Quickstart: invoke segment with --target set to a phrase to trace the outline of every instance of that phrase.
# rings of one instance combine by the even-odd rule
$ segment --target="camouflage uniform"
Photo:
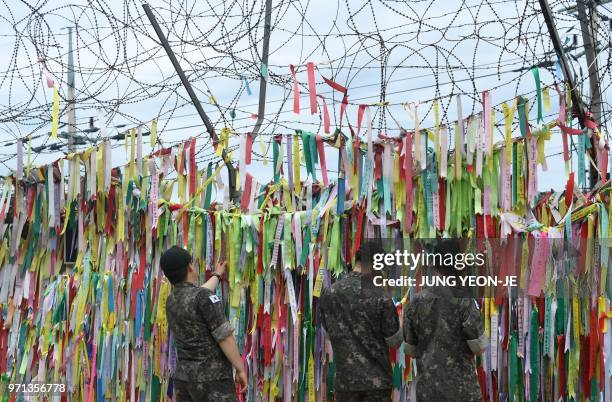
[[[361,401],[374,402],[391,401],[392,375],[388,347],[401,344],[401,334],[397,312],[392,300],[379,288],[371,286],[362,286],[362,281],[368,281],[360,273],[352,272],[336,282],[329,288],[323,290],[318,305],[318,319],[330,338],[336,365],[334,386],[337,391],[336,401]]]
[[[233,334],[233,329],[224,314],[220,300],[214,293],[203,287],[197,287],[191,283],[183,282],[175,285],[167,300],[166,309],[168,324],[174,336],[177,352],[178,361],[173,377],[177,394],[178,400],[183,401],[237,401],[236,397],[233,376],[232,366],[217,343]]]
[[[468,297],[460,298],[449,288],[426,288],[412,300],[404,311],[403,327],[406,352],[417,360],[417,370],[416,387],[417,401],[462,402],[482,401],[481,393],[474,362],[474,353],[478,353],[487,343],[487,338],[484,333],[483,321],[475,300]]]

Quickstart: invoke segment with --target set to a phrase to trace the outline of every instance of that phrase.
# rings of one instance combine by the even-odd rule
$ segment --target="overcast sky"
[[[536,15],[533,1],[480,1],[450,2],[446,1],[384,2],[306,0],[275,3],[268,72],[275,77],[268,86],[263,140],[269,142],[271,134],[286,134],[298,129],[321,132],[320,115],[310,115],[305,62],[317,63],[317,92],[325,95],[332,119],[332,130],[338,122],[341,96],[322,82],[322,75],[348,87],[350,104],[347,111],[352,126],[357,127],[357,104],[378,102],[381,89],[381,37],[385,43],[387,94],[386,133],[397,135],[398,124],[409,129],[415,126],[401,106],[402,102],[421,102],[421,126],[433,127],[432,100],[439,97],[443,121],[454,122],[457,116],[453,94],[463,93],[463,118],[482,108],[473,95],[490,89],[494,105],[522,94],[534,97],[535,84],[529,66],[545,59],[551,47],[541,15]],[[64,1],[31,2],[38,15],[25,4],[6,3],[0,6],[0,46],[8,55],[0,60],[0,107],[5,122],[0,124],[0,175],[16,167],[14,138],[41,135],[32,141],[34,148],[52,143],[46,134],[50,129],[51,89],[46,88],[38,58],[43,57],[62,94],[66,95],[67,25],[76,26],[75,47],[77,102],[77,120],[80,131],[88,127],[88,118],[95,117],[95,127],[108,126],[107,130],[86,134],[93,143],[118,132],[113,126],[134,127],[159,118],[160,139],[166,146],[196,135],[198,139],[200,164],[215,159],[204,129],[162,48],[153,40],[154,32],[145,17],[139,2],[110,0],[104,2]],[[251,115],[257,113],[263,2],[183,1],[179,3],[151,0],[151,4],[218,133],[225,125],[219,109],[228,121],[231,108],[237,113],[231,126],[239,133],[250,132],[255,122]],[[565,185],[558,132],[547,148],[549,172],[540,172],[539,188],[560,189]],[[578,24],[570,15],[555,13],[562,40],[572,42]],[[297,64],[301,93],[301,114],[294,114],[292,84],[289,64]],[[248,171],[263,183],[272,177],[272,166],[255,161]],[[65,146],[61,150],[33,153],[33,164],[40,165],[55,160],[68,150]],[[126,156],[122,143],[114,142],[113,165],[125,164]],[[539,70],[543,85],[554,83],[554,68]],[[551,110],[546,113],[548,122],[558,113],[556,94],[551,90]],[[603,77],[605,101],[609,98],[610,72]],[[328,167],[336,167],[336,154],[327,151]],[[599,54],[600,68],[608,61],[609,48]],[[379,107],[373,106],[375,128],[379,128]],[[556,12],[571,2],[551,2]],[[211,92],[220,107],[212,105]],[[146,139],[145,154],[150,151]],[[504,115],[497,113],[500,124]],[[272,158],[271,146],[266,157]],[[498,130],[496,140],[503,138]]]

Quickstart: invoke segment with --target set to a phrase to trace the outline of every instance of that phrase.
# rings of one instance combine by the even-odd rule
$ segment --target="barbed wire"
[[[543,82],[548,85],[562,81],[555,66],[556,58],[537,0],[482,0],[451,2],[440,0],[418,0],[410,2],[391,0],[327,1],[281,0],[273,2],[268,80],[268,106],[261,137],[268,146],[274,134],[304,127],[314,132],[322,128],[321,115],[311,115],[307,107],[306,62],[313,61],[317,69],[316,90],[327,98],[332,120],[339,127],[341,96],[327,85],[322,77],[329,78],[348,88],[347,118],[355,123],[358,104],[373,103],[376,131],[393,132],[404,103],[418,100],[424,125],[432,121],[433,99],[439,102],[441,121],[446,124],[457,119],[453,95],[462,94],[465,114],[479,111],[482,90],[495,91],[495,102],[528,93],[535,97],[531,66],[539,66]],[[39,0],[23,0],[19,5],[3,0],[0,4],[0,40],[6,53],[0,67],[0,147],[31,137],[37,155],[60,155],[69,149],[65,138],[53,143],[49,138],[52,96],[45,83],[43,67],[47,68],[60,91],[60,129],[66,129],[68,37],[66,27],[73,27],[73,49],[76,92],[77,133],[83,140],[78,147],[99,143],[112,131],[148,124],[157,118],[159,136],[163,144],[179,143],[184,135],[208,139],[187,96],[152,29],[139,0],[114,1],[106,0],[75,1],[60,5]],[[185,72],[217,129],[230,126],[237,132],[248,132],[257,104],[254,93],[262,72],[261,57],[265,0],[247,0],[152,0],[150,4]],[[577,72],[576,81],[582,84],[587,80],[586,66],[581,54],[580,24],[569,0],[550,1],[560,34]],[[605,3],[598,8],[602,16],[596,23],[598,71],[603,96],[602,123],[606,129],[612,108],[607,97],[612,81],[609,20],[612,12]],[[303,110],[298,116],[292,112],[293,82],[289,64],[296,66]],[[215,158],[209,141],[200,141],[199,159]],[[0,154],[0,159],[7,170],[15,167],[14,153]]]

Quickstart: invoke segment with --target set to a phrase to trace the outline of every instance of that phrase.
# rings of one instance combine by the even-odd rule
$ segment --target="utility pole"
[[[581,127],[584,127],[584,108],[576,87],[574,80],[574,73],[572,68],[568,61],[553,20],[552,13],[547,0],[539,0],[542,12],[555,50],[559,59],[564,79],[569,85],[571,92],[571,96],[574,114],[578,116]]]
[[[71,153],[75,152],[74,136],[76,132],[75,98],[75,76],[74,67],[73,46],[72,27],[68,27],[68,56],[67,79],[67,117],[69,150]]]
[[[262,63],[260,71],[260,84],[259,95],[258,114],[256,123],[252,133],[254,138],[258,134],[262,124],[265,112],[266,93],[268,72],[269,45],[271,25],[271,14],[272,0],[266,0],[264,31],[262,54]]]
[[[218,138],[213,126],[210,121],[185,74],[172,50],[166,37],[158,23],[150,7],[147,3],[143,3],[142,6],[161,43],[191,100],[204,124],[214,145],[218,144]],[[236,189],[236,170],[229,157],[226,149],[222,149],[222,158],[227,168],[228,172],[230,199],[235,202],[238,202],[238,195]]]
[[[567,59],[555,26],[550,7],[547,0],[539,0],[543,15],[554,47],[559,59],[565,82],[569,84],[573,108],[573,115],[577,116],[582,129],[585,129],[585,109],[577,87],[574,82],[574,75],[573,70]],[[592,189],[597,182],[597,172],[590,162],[589,165],[589,184]],[[595,148],[597,145],[591,137],[591,144],[590,155],[592,160],[595,161]],[[583,2],[588,0],[578,0],[578,6],[580,10],[580,5],[584,6]],[[596,76],[597,69],[595,65],[594,75]],[[589,65],[589,71],[591,71],[591,65]],[[583,28],[583,37],[585,32]],[[592,40],[589,42],[592,44]],[[594,54],[594,48],[592,50]]]
[[[583,42],[588,70],[590,102],[589,108],[595,121],[601,123],[601,94],[599,82],[597,56],[596,52],[597,44],[595,43],[596,39],[597,14],[596,5],[593,0],[577,0],[577,10],[580,23]],[[597,171],[590,163],[589,175],[591,187],[595,185],[597,181]],[[591,149],[591,155],[594,161],[594,149]]]

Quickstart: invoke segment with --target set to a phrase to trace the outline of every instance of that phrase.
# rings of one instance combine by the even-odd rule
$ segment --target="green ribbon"
[[[402,372],[401,368],[399,364],[395,364],[393,368],[393,382],[392,380],[393,385],[393,389],[397,389],[398,390],[402,388]]]
[[[566,320],[567,319],[566,312],[565,287],[563,279],[557,279],[557,294],[562,296],[557,298],[557,309],[555,317],[555,335],[564,335],[567,323]]]
[[[527,130],[527,112],[526,108],[527,100],[526,98],[522,96],[518,98],[518,107],[517,105],[518,111],[520,127],[520,130],[523,138],[526,138]]]
[[[297,132],[300,136],[302,140],[302,147],[304,154],[307,174],[310,174],[314,179],[315,174],[311,156],[310,137],[312,134],[308,132],[300,130],[297,130]],[[294,156],[299,158],[299,155]]]
[[[327,384],[327,401],[331,402],[333,401],[334,391],[334,387],[335,367],[335,363],[336,362],[332,361],[328,363]]]
[[[578,187],[584,187],[586,182],[586,170],[583,168],[585,164],[586,144],[586,135],[578,135],[578,150],[577,154],[578,160]]]
[[[543,355],[550,357],[550,348],[552,340],[551,324],[552,316],[551,318],[552,312],[552,299],[549,297],[545,297],[545,309],[544,332]]]
[[[160,384],[160,378],[153,374],[152,376],[151,389],[151,401],[155,401],[159,400]]]
[[[300,258],[300,264],[303,268],[304,267],[306,266],[307,260],[309,253],[309,247],[311,239],[311,229],[310,231],[308,227],[304,232],[304,236],[302,244],[302,252]]]
[[[151,288],[148,284],[146,287],[146,295],[144,321],[144,326],[143,330],[144,336],[144,341],[150,341],[151,337]]]
[[[539,71],[538,67],[533,67],[531,70],[533,74],[535,80],[537,95],[537,113],[538,111],[537,120],[538,124],[541,124],[543,122],[542,113],[542,98],[541,83],[539,75]]]
[[[330,243],[328,251],[328,270],[334,275],[337,279],[343,271],[343,265],[341,261],[341,256],[340,221],[340,217],[337,215],[333,215],[333,220],[331,236]]]
[[[319,163],[318,150],[317,148],[316,135],[309,133],[309,137],[310,155],[312,167],[312,174],[313,180],[317,180],[316,175],[316,164]]]
[[[273,148],[273,164],[272,164],[274,183],[276,184],[279,182],[280,178],[280,172],[277,168],[279,155],[279,144],[273,138],[272,142]]]
[[[212,181],[210,181],[207,185],[206,189],[206,193],[204,207],[206,209],[210,208],[209,207],[211,202],[212,190]],[[207,167],[206,177],[207,179],[211,177],[212,173],[212,162],[209,162],[208,166]]]

